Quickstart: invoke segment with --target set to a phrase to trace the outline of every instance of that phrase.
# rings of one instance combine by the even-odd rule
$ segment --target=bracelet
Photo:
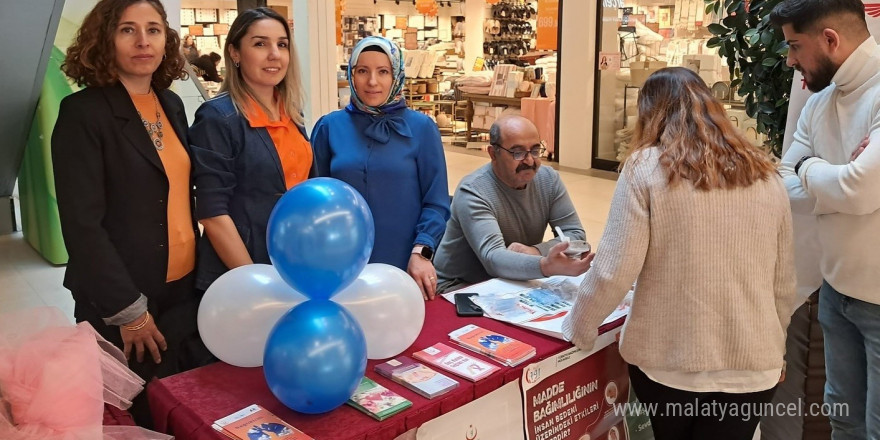
[[[802,166],[805,161],[815,156],[812,156],[806,155],[801,158],[795,165],[793,169],[795,174],[797,175],[801,166]]]
[[[146,316],[142,322],[136,325],[132,326],[125,326],[127,325],[120,326],[124,329],[130,331],[135,331],[139,330],[143,328],[149,323],[151,316],[149,312],[146,312]]]

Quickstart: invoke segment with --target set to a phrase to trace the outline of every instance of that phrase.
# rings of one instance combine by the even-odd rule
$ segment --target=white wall
[[[298,52],[301,68],[303,87],[306,93],[304,113],[306,129],[310,132],[315,122],[322,116],[338,108],[336,73],[336,36],[335,1],[293,0],[294,39]]]
[[[578,169],[589,169],[591,165],[591,154],[593,134],[594,84],[596,63],[595,58],[597,1],[561,1],[562,15],[562,33],[560,43],[560,80],[558,92],[559,106],[558,122],[559,126],[559,137],[557,144],[560,151],[560,165]]]
[[[483,55],[483,44],[484,40],[483,27],[484,21],[487,16],[487,5],[485,0],[465,0],[465,57],[463,67],[468,72],[472,71],[476,58]]]

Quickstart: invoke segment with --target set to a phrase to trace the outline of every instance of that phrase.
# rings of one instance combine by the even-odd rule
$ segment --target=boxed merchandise
[[[482,129],[486,129],[486,116],[474,116],[472,119],[471,123],[471,127],[473,128]]]
[[[649,76],[658,70],[667,67],[667,63],[658,61],[639,61],[637,62],[632,62],[629,64],[631,76],[631,85],[641,87]]]
[[[429,399],[453,390],[458,386],[459,382],[405,356],[401,356],[375,366],[375,371],[381,375],[390,379]]]

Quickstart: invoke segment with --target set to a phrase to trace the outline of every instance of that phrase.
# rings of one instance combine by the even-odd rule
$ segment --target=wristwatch
[[[434,253],[433,249],[428,246],[424,245],[415,245],[412,250],[412,254],[416,254],[420,256],[426,260],[430,261],[433,259]]]
[[[793,169],[796,175],[798,174],[800,168],[806,160],[810,159],[811,158],[815,156],[804,155],[795,165]]]

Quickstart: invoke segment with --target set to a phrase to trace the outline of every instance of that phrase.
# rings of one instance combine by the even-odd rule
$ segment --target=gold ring
[[[434,280],[436,280],[436,277],[432,276],[428,278],[433,281]]]

